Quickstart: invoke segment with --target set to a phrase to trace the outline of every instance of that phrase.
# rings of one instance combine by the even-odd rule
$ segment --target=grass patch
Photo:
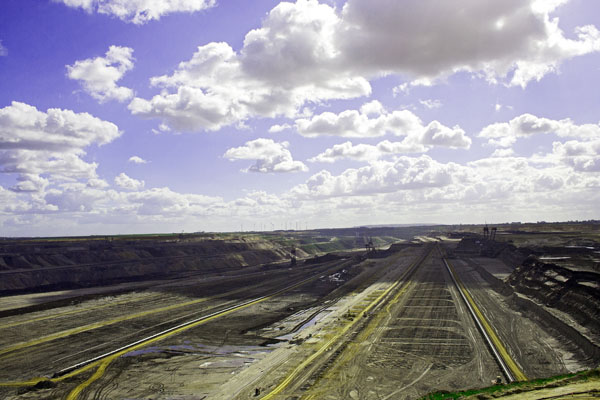
[[[565,386],[571,383],[585,381],[592,379],[596,380],[600,378],[600,369],[594,369],[574,373],[555,376],[547,378],[537,379],[521,382],[516,382],[504,385],[495,385],[479,389],[470,389],[457,392],[437,391],[422,397],[421,400],[441,400],[456,399],[479,395],[487,395],[490,397],[499,397],[503,395],[509,395],[546,388]]]

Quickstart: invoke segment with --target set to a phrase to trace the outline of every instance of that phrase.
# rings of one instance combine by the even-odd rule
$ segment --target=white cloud
[[[471,140],[460,127],[449,128],[434,120],[425,126],[418,116],[407,110],[399,110],[387,112],[379,102],[375,101],[363,105],[360,110],[347,110],[337,114],[327,112],[314,116],[309,119],[297,119],[294,125],[300,134],[307,137],[329,136],[350,137],[360,137],[365,138],[382,136],[388,134],[406,137],[403,141],[394,144],[395,150],[384,151],[390,148],[391,142],[386,144],[382,142],[380,150],[390,153],[407,152],[425,152],[432,146],[440,146],[454,148],[470,148]],[[330,151],[337,154],[343,149],[339,147]],[[348,145],[344,144],[344,149],[349,150]],[[367,148],[362,146],[360,153]],[[376,154],[369,150],[370,155]]]
[[[159,118],[179,131],[219,130],[224,126],[241,124],[250,117],[295,117],[306,104],[335,99],[349,99],[371,94],[370,80],[387,74],[395,74],[412,80],[397,87],[396,95],[414,85],[432,85],[439,80],[460,71],[466,71],[490,81],[525,87],[531,80],[538,80],[548,73],[556,71],[562,61],[600,50],[600,34],[594,26],[577,27],[577,39],[567,39],[558,26],[558,19],[549,17],[558,3],[534,7],[534,1],[508,0],[492,5],[476,0],[464,0],[459,8],[452,2],[441,4],[435,0],[410,0],[401,4],[390,0],[371,2],[348,0],[340,10],[314,0],[297,0],[297,3],[281,2],[268,13],[260,27],[247,33],[242,49],[237,53],[229,44],[212,42],[199,47],[190,60],[182,62],[172,74],[155,77],[151,81],[152,85],[162,88],[162,92],[150,99],[135,98],[129,106],[132,113],[147,118]],[[429,51],[423,51],[424,42]]]
[[[95,143],[101,145],[109,143],[121,135],[117,126],[109,122],[101,120],[87,113],[76,113],[72,111],[53,108],[48,109],[46,113],[39,111],[33,106],[23,103],[13,101],[10,106],[0,109],[0,145],[3,149],[60,151],[83,148]]]
[[[140,181],[131,178],[124,174],[120,174],[114,181],[120,181],[126,191],[118,191],[111,189],[106,189],[103,181],[90,184],[73,183],[66,185],[60,185],[47,191],[44,197],[46,207],[52,207],[56,213],[55,218],[61,218],[61,213],[76,213],[78,222],[84,224],[99,223],[120,225],[124,223],[136,225],[151,224],[148,228],[156,230],[156,223],[166,223],[173,222],[179,224],[193,217],[217,214],[225,205],[221,198],[207,196],[195,194],[186,194],[174,192],[167,187],[142,190]]]
[[[291,190],[291,194],[300,198],[316,198],[361,195],[392,192],[402,190],[422,189],[429,187],[442,187],[451,184],[454,176],[461,167],[454,163],[442,164],[424,155],[417,158],[405,157],[400,157],[395,161],[391,162],[385,161],[376,161],[367,166],[357,169],[347,169],[342,174],[335,176],[328,171],[323,170],[309,178],[306,183],[297,186]]]
[[[367,74],[391,72],[420,79],[434,79],[447,76],[460,70],[484,74],[490,81],[505,80],[512,86],[525,86],[532,80],[540,80],[546,73],[554,72],[562,61],[577,56],[600,50],[600,35],[594,26],[580,27],[576,29],[577,40],[567,39],[559,28],[557,19],[549,16],[560,2],[546,2],[541,7],[539,1],[508,0],[492,4],[475,0],[464,0],[459,8],[453,2],[441,3],[434,0],[411,0],[400,3],[390,0],[383,0],[375,3],[356,0],[349,0],[343,7],[338,35],[338,49],[346,64]],[[429,51],[422,51],[424,42]]]
[[[500,149],[495,149],[491,156],[492,157],[513,157],[515,154],[514,150],[510,148],[498,148]]]
[[[373,116],[378,116],[386,113],[386,111],[383,105],[377,100],[373,100],[371,101],[363,104],[360,108],[360,113],[368,117]]]
[[[372,161],[381,157],[381,153],[377,147],[377,146],[365,144],[360,144],[354,145],[349,141],[341,144],[337,144],[314,157],[311,158],[307,161],[314,162],[321,162],[332,163],[338,160],[346,158],[361,161]]]
[[[96,188],[90,188],[80,184],[76,184],[48,190],[44,198],[47,203],[56,207],[59,212],[81,212],[88,213],[94,211],[97,203],[111,197],[111,194]]]
[[[175,192],[166,187],[161,188],[154,188],[142,191],[125,194],[124,201],[134,206],[133,213],[140,215],[147,215],[168,216],[175,215],[184,216],[209,214],[212,212],[209,205],[222,202],[220,198],[194,194],[183,194]]]
[[[33,207],[33,202],[27,201],[24,200],[22,195],[17,192],[10,190],[5,189],[4,187],[0,186],[0,212],[17,215],[21,214],[25,214],[29,212]]]
[[[116,185],[124,189],[129,190],[137,191],[141,189],[145,186],[145,182],[142,180],[137,180],[128,176],[123,172],[116,176],[114,180]]]
[[[80,8],[89,13],[95,12],[116,17],[126,22],[130,22],[136,24],[144,24],[153,20],[158,20],[164,15],[179,12],[196,12],[216,6],[216,0],[55,0],[73,8]]]
[[[409,83],[406,83],[406,82],[394,87],[392,90],[393,97],[396,97],[402,94],[407,95],[408,95],[410,91],[409,85]]]
[[[387,154],[397,154],[418,153],[422,153],[426,152],[431,148],[424,145],[419,141],[417,137],[406,137],[403,141],[399,142],[391,142],[387,140],[378,143],[377,146],[378,151],[384,155]]]
[[[498,103],[497,102],[494,106],[495,111],[498,112],[505,108],[505,109],[512,110],[513,110],[513,107],[509,105],[505,105]]]
[[[128,162],[131,162],[137,164],[145,164],[149,161],[147,161],[142,158],[138,156],[131,156],[128,160]]]
[[[256,163],[245,170],[248,172],[259,172],[263,173],[282,172],[304,172],[308,170],[305,164],[299,161],[293,160],[291,153],[287,148],[290,144],[287,142],[276,142],[271,139],[261,138],[246,142],[244,146],[237,147],[228,149],[224,155],[225,158],[232,160],[256,160]]]
[[[161,123],[160,125],[159,123],[158,129],[152,129],[152,133],[157,134],[155,135],[161,134],[166,132],[170,132],[171,130],[169,126],[163,123]]]
[[[97,163],[88,163],[81,158],[86,154],[83,150],[76,149],[62,152],[38,150],[34,151],[30,150],[20,150],[0,151],[0,160],[1,172],[7,173],[30,174],[49,174],[53,180],[64,180],[83,179],[96,177],[96,173]]]
[[[291,129],[293,127],[289,124],[286,123],[281,125],[278,124],[272,125],[268,130],[269,133],[277,133],[281,132],[285,130]]]
[[[427,99],[423,100],[419,100],[419,103],[428,109],[440,108],[443,105],[441,101],[436,99]]]
[[[292,189],[283,197],[298,202],[296,209],[326,214],[341,207],[354,206],[353,218],[367,212],[370,220],[379,218],[383,221],[391,214],[412,218],[437,222],[449,213],[463,220],[471,218],[481,219],[500,216],[504,219],[530,219],[542,214],[554,218],[566,218],[574,212],[592,218],[598,210],[600,180],[593,174],[573,168],[558,160],[516,157],[504,153],[503,157],[486,158],[460,165],[453,163],[440,163],[425,155],[418,157],[403,157],[390,161],[371,161],[369,165],[358,169],[350,168],[337,175],[325,170],[311,176],[306,182]]]
[[[23,189],[42,188],[46,186],[44,179],[59,180],[71,180],[83,178],[96,178],[96,163],[88,163],[81,158],[85,155],[84,149],[92,144],[100,145],[107,144],[121,135],[116,125],[96,118],[87,113],[76,113],[70,110],[51,108],[45,112],[39,111],[34,107],[24,103],[13,102],[10,106],[0,109],[0,172],[22,174],[20,183],[15,187]],[[46,174],[46,178],[40,178],[39,174]]]
[[[0,56],[7,56],[8,54],[8,50],[3,46],[2,41],[1,39],[0,41]]]
[[[335,67],[337,63],[338,49],[336,48],[335,37],[340,21],[335,9],[325,4],[320,4],[316,1],[310,0],[300,0],[295,3],[281,2],[269,12],[268,16],[263,22],[261,27],[248,32],[244,41],[244,46],[241,52],[243,67],[250,75],[267,82],[273,82],[276,86],[286,81],[298,86],[312,86],[314,82],[325,83],[332,81],[331,67]]]
[[[43,192],[45,188],[49,185],[49,180],[42,177],[38,175],[34,174],[22,173],[17,179],[17,184],[9,189],[16,192]]]
[[[562,162],[572,167],[577,171],[588,172],[600,172],[600,139],[588,141],[583,142],[575,140],[571,140],[564,143],[558,142],[553,142],[553,147],[552,156],[558,157]]]
[[[337,53],[333,41],[333,35],[339,20],[333,8],[314,1],[300,0],[296,3],[282,2],[272,9],[262,23],[261,28],[250,31],[245,38],[243,47],[238,54],[226,43],[210,43],[199,47],[190,60],[180,63],[173,75],[156,77],[151,80],[152,85],[172,90],[155,96],[150,100],[135,98],[130,105],[130,109],[134,114],[150,118],[161,118],[177,129],[186,131],[217,130],[224,126],[239,123],[252,116],[274,117],[279,116],[293,117],[308,103],[332,99],[347,99],[370,94],[371,88],[366,78],[336,68]]]
[[[600,51],[600,33],[596,27],[591,25],[576,28],[575,32],[578,40],[566,39],[562,33],[558,26],[558,18],[551,19],[545,14],[546,24],[546,29],[548,36],[544,42],[537,42],[535,45],[533,55],[522,59],[515,62],[516,68],[509,85],[525,88],[530,81],[534,80],[538,81],[542,79],[546,74],[557,71],[560,63],[564,60],[594,52]]]
[[[562,178],[543,173],[540,173],[534,180],[534,184],[536,188],[540,191],[553,191],[558,190],[562,187],[564,183]]]
[[[110,186],[106,180],[97,178],[91,178],[93,179],[89,179],[87,183],[87,187],[101,189],[106,188]]]
[[[307,161],[312,162],[321,162],[332,163],[342,159],[350,159],[358,161],[370,162],[391,155],[414,153],[423,153],[429,150],[429,148],[421,144],[414,141],[405,139],[401,142],[391,142],[387,140],[380,142],[376,145],[364,144],[353,145],[350,141],[335,145]]]
[[[93,233],[122,231],[126,225],[128,231],[161,231],[239,229],[239,224],[257,220],[274,222],[278,228],[284,226],[283,221],[307,221],[309,225],[333,226],[388,222],[391,214],[400,221],[448,222],[490,220],[549,219],[588,219],[596,216],[600,202],[600,180],[595,173],[579,171],[563,162],[557,155],[549,155],[543,159],[517,157],[487,158],[460,165],[451,162],[442,163],[423,155],[418,157],[403,157],[390,161],[374,161],[362,168],[352,168],[339,173],[321,171],[282,195],[254,191],[229,201],[199,194],[177,193],[166,187],[135,191],[106,189],[105,182],[90,179],[87,183],[65,182],[48,189],[41,195],[36,192],[16,192],[0,188],[0,210],[4,211],[3,224],[4,232],[32,232],[56,235],[75,231]],[[576,146],[564,152],[577,157],[587,152]],[[339,214],[340,209],[350,211]]]
[[[456,126],[452,128],[447,127],[434,120],[426,126],[420,138],[420,143],[425,145],[446,147],[455,148],[463,148],[468,149],[472,142],[470,138],[466,136],[465,132],[460,127]]]
[[[160,118],[179,131],[218,130],[227,125],[238,124],[252,116],[274,117],[279,116],[293,117],[306,102],[314,102],[329,99],[347,99],[370,94],[370,86],[365,79],[345,76],[341,74],[326,82],[314,81],[306,81],[299,75],[290,77],[278,83],[261,76],[252,76],[245,67],[239,55],[227,43],[210,43],[200,47],[189,61],[180,63],[178,69],[170,76],[155,77],[151,81],[152,85],[164,88],[163,92],[149,100],[135,97],[128,107],[133,114],[148,118]]]
[[[110,46],[104,57],[91,58],[77,61],[72,65],[67,65],[67,76],[71,79],[79,81],[84,89],[88,93],[97,100],[102,103],[109,100],[115,100],[122,102],[132,98],[134,94],[130,88],[117,86],[116,82],[122,78],[124,74],[133,68],[133,48],[116,46]]]
[[[537,134],[555,134],[560,137],[567,137],[578,138],[588,140],[600,138],[600,124],[587,124],[577,125],[571,119],[555,120],[535,116],[531,114],[523,114],[514,118],[508,122],[491,124],[483,128],[478,137],[487,138],[490,145],[497,147],[509,147],[513,145],[519,137],[525,137]]]
[[[400,136],[407,136],[420,132],[423,128],[421,120],[414,114],[407,110],[399,110],[389,113],[382,107],[375,107],[372,102],[358,110],[347,110],[337,114],[330,112],[326,112],[316,115],[311,118],[304,118],[295,120],[295,127],[300,134],[306,137],[330,136],[349,137],[379,137],[389,133]]]

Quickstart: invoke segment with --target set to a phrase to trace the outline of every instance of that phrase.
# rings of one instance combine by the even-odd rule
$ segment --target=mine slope
[[[111,249],[93,247],[99,244],[83,240],[78,246],[88,246],[89,254],[70,243],[50,243],[45,250],[24,250],[20,242],[4,248],[4,254],[35,253],[17,263],[5,256],[6,276],[20,276],[20,269],[30,269],[22,282],[25,287],[36,279],[50,283],[54,272],[66,270],[75,275],[93,269],[119,271],[125,284],[73,290],[58,302],[56,294],[25,294],[0,297],[0,309],[6,310],[0,317],[0,397],[8,399],[117,399],[122,398],[177,399],[291,399],[414,399],[434,391],[456,392],[468,388],[483,389],[498,378],[507,379],[464,300],[467,293],[511,361],[526,379],[538,379],[599,366],[598,339],[597,274],[587,268],[560,266],[540,261],[537,251],[469,234],[461,236],[433,234],[383,250],[339,253],[315,257],[308,252],[317,247],[355,248],[363,245],[355,236],[328,236],[322,232],[293,239],[298,262],[290,263],[291,239],[289,235],[207,238],[155,238],[113,244]],[[128,258],[118,261],[126,252],[132,259],[131,265],[140,275],[130,275]],[[105,283],[102,271],[89,284]],[[34,300],[34,306],[14,307]],[[167,271],[171,264],[185,263]]]

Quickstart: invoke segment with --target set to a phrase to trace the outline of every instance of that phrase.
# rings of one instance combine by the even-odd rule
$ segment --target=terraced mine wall
[[[574,344],[583,351],[591,366],[597,365],[600,360],[600,348],[589,339],[580,333],[577,329],[548,312],[542,307],[531,300],[514,292],[509,301],[515,306],[515,308],[524,312],[532,319],[537,321],[548,330],[557,332],[558,334]]]
[[[484,238],[482,235],[472,234],[460,241],[455,250],[456,255],[479,255],[488,257],[499,258],[507,265],[516,266],[520,265],[530,254],[534,253],[534,251],[528,248],[518,248],[512,244],[505,242],[490,240]]]
[[[391,245],[388,249],[384,250],[377,250],[367,253],[367,258],[373,258],[375,259],[388,257],[405,249],[411,247],[417,248],[423,245],[419,243],[396,243]]]
[[[600,361],[600,350],[598,346],[600,335],[600,274],[592,272],[574,270],[538,260],[535,255],[543,254],[545,249],[541,251],[527,248],[518,248],[509,243],[486,240],[478,234],[461,239],[454,252],[458,256],[464,256],[464,260],[497,292],[504,296],[511,306],[523,312],[549,330],[553,331],[575,345],[594,366]],[[505,264],[515,267],[510,276],[504,280],[498,278],[468,257],[477,255],[501,259]],[[579,324],[579,329],[567,320],[563,320],[552,313],[546,307],[562,311]]]
[[[0,294],[4,295],[40,291],[70,289],[165,277],[184,272],[200,272],[208,274],[226,273],[244,267],[284,260],[289,257],[289,250],[270,241],[258,239],[240,238],[236,239],[212,239],[185,241],[138,240],[113,242],[93,240],[74,243],[62,242],[0,245]]]
[[[506,282],[496,277],[478,264],[467,258],[463,260],[471,267],[476,270],[481,277],[497,292],[505,296],[510,296],[514,294],[513,288]]]
[[[571,315],[579,324],[596,332],[600,332],[600,274],[584,271],[577,271],[561,267],[554,264],[544,263],[532,257],[529,258],[508,277],[508,282],[515,290],[528,296],[550,307],[556,308]]]

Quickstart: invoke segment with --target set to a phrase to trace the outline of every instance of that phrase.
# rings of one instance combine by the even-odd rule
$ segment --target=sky
[[[600,218],[600,4],[594,0],[345,0],[299,0],[295,2],[228,0],[3,0],[0,4],[0,236],[35,236],[324,228],[385,224],[440,223],[444,224],[584,220]]]

